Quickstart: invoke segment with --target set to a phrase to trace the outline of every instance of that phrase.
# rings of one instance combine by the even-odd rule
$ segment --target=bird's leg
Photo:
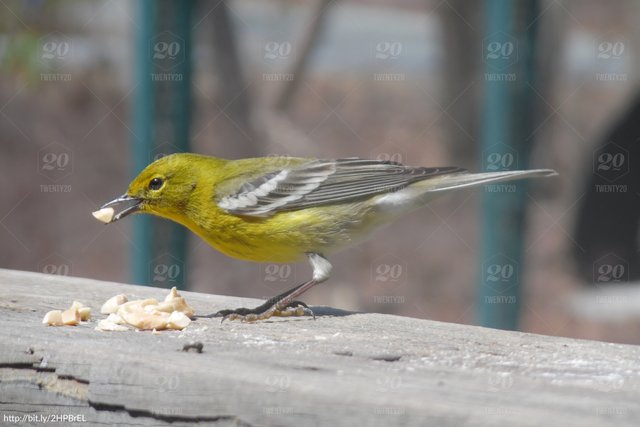
[[[273,316],[296,316],[309,315],[313,316],[313,312],[309,309],[307,305],[299,301],[293,300],[317,284],[326,281],[329,277],[332,267],[328,260],[319,254],[313,253],[307,253],[309,260],[313,267],[313,275],[312,279],[297,286],[268,300],[261,305],[252,309],[244,308],[222,310],[209,317],[222,317],[222,321],[227,319],[232,320],[240,320],[246,322],[250,322],[267,319]]]

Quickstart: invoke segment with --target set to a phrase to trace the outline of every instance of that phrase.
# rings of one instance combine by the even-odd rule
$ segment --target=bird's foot
[[[298,316],[298,317],[307,316],[313,317],[315,320],[315,315],[308,305],[301,301],[292,301],[291,303],[287,304],[288,305],[281,309],[276,309],[272,315],[273,316],[283,317]]]
[[[314,313],[304,302],[298,301],[293,301],[286,304],[274,303],[271,300],[255,308],[251,309],[246,308],[228,309],[219,311],[211,317],[222,317],[222,323],[226,320],[239,320],[242,322],[253,322],[267,319],[273,316],[283,317],[298,316],[311,316],[315,319]]]
[[[222,317],[222,321],[227,320],[239,320],[243,322],[253,322],[267,319],[273,316],[287,317],[292,316],[311,316],[315,319],[313,311],[303,302],[294,300],[297,297],[321,281],[327,280],[321,273],[316,272],[317,268],[315,264],[318,257],[328,263],[324,258],[316,254],[311,254],[310,257],[314,266],[314,278],[308,281],[302,283],[268,300],[261,305],[252,309],[244,308],[222,310],[212,315],[202,316],[207,318],[214,317]]]

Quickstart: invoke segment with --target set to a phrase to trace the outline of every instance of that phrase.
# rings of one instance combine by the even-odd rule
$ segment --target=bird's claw
[[[312,316],[315,320],[315,315],[311,309],[304,302],[298,301],[293,301],[283,306],[281,306],[278,302],[268,307],[264,305],[251,309],[246,308],[228,309],[218,311],[213,317],[222,317],[221,322],[228,320],[238,320],[249,323],[261,320],[265,320],[273,316],[281,317],[300,316]]]

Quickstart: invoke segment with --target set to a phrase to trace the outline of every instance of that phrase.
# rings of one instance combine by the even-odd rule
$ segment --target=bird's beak
[[[126,194],[125,194],[101,206],[100,210],[109,208],[114,209],[122,209],[115,213],[107,223],[114,222],[140,210],[140,206],[143,200],[144,199],[132,197]]]

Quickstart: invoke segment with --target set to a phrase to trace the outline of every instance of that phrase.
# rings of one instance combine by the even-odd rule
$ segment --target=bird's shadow
[[[358,312],[345,310],[337,308],[326,306],[314,306],[309,308],[312,310],[316,317],[330,316],[333,317],[343,317],[352,315],[360,313]]]

